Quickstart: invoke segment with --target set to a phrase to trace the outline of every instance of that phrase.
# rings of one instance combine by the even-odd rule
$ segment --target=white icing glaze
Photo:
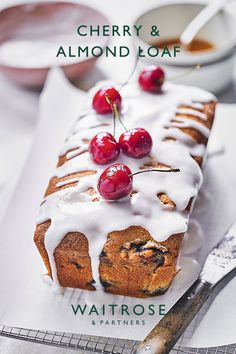
[[[203,120],[207,120],[207,116],[206,114],[195,109],[185,108],[180,108],[178,109],[177,109],[176,113],[180,114],[193,115]]]
[[[186,119],[183,117],[175,117],[174,120],[176,121],[169,124],[172,125],[176,127],[189,128],[193,128],[199,131],[204,137],[208,138],[210,134],[210,129],[205,126],[199,122],[191,119]]]
[[[202,173],[200,168],[191,156],[204,156],[205,146],[197,143],[193,138],[181,131],[178,127],[192,127],[201,132],[206,138],[209,134],[209,129],[204,126],[205,116],[195,109],[202,109],[202,104],[195,101],[208,102],[216,99],[212,95],[200,89],[174,85],[169,83],[164,85],[164,93],[160,95],[154,95],[142,92],[136,84],[129,84],[122,88],[123,105],[122,112],[122,119],[127,128],[141,127],[145,128],[151,133],[153,140],[153,146],[151,156],[138,160],[127,157],[121,154],[117,162],[125,163],[131,168],[132,172],[138,171],[140,167],[153,161],[157,161],[162,164],[180,169],[180,173],[156,173],[142,174],[134,177],[134,190],[139,192],[132,197],[127,197],[118,201],[108,202],[101,199],[98,194],[89,196],[86,192],[91,186],[96,191],[97,179],[106,166],[100,166],[93,163],[87,150],[89,139],[102,130],[112,132],[113,128],[112,115],[98,115],[90,109],[92,98],[97,89],[107,83],[100,83],[89,92],[86,109],[87,115],[77,121],[60,154],[65,155],[68,159],[63,165],[57,168],[55,174],[59,179],[74,173],[92,170],[94,174],[79,178],[73,178],[57,183],[57,188],[73,182],[79,182],[74,186],[60,190],[46,198],[40,209],[38,224],[51,219],[51,224],[45,236],[45,245],[51,265],[54,282],[58,283],[55,263],[53,254],[55,249],[68,232],[80,232],[87,236],[89,243],[89,250],[96,289],[100,288],[99,274],[98,270],[100,254],[107,238],[107,234],[113,230],[122,230],[132,225],[140,225],[149,231],[153,238],[160,242],[165,240],[171,235],[186,232],[189,214],[185,209],[190,199],[196,196],[202,182]],[[161,203],[157,196],[161,192],[166,193],[175,204],[175,209],[166,207]],[[182,114],[186,114],[186,109],[181,111],[180,105],[185,105],[189,106],[188,113],[202,119],[202,123],[180,116],[174,117],[177,111]],[[124,131],[117,121],[116,138]],[[163,140],[169,137],[176,140]],[[99,201],[93,201],[98,196]]]
[[[79,182],[79,178],[70,178],[72,179],[68,179],[57,183],[56,186],[58,188],[65,186],[68,184],[75,183],[75,182]]]
[[[193,108],[201,110],[204,108],[203,104],[199,102],[194,102],[191,104],[192,108]]]
[[[82,142],[81,141],[81,145],[80,148],[70,151],[66,154],[66,158],[69,159],[74,157],[85,151],[86,151],[87,147],[87,144],[86,144]]]

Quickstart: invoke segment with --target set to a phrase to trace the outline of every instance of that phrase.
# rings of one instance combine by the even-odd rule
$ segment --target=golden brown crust
[[[38,225],[37,226],[34,235],[34,241],[42,258],[47,269],[48,274],[51,278],[52,277],[52,273],[48,255],[46,250],[44,241],[45,235],[50,226],[51,222],[50,220],[49,220],[45,222]]]
[[[78,181],[72,182],[65,185],[58,186],[57,184],[61,182],[64,182],[71,179],[80,178],[84,177],[88,175],[94,174],[97,172],[95,171],[82,171],[84,172],[75,173],[59,178],[55,176],[52,177],[45,193],[45,197],[62,189],[65,189],[76,185],[77,183],[78,185]]]
[[[91,264],[91,260],[88,251],[88,242],[85,236],[78,232],[71,232],[67,234],[56,248],[54,252],[54,258],[57,270],[59,283],[64,287],[68,287],[79,288],[89,290],[95,290],[93,283]],[[50,220],[37,226],[34,237],[34,240],[47,269],[48,275],[52,277],[51,267],[44,241],[45,235],[51,223]]]
[[[58,280],[61,285],[65,287],[79,288],[89,290],[95,290],[95,287],[92,285],[94,282],[92,275],[91,260],[88,251],[88,241],[86,237],[82,233],[76,232],[71,232],[67,234],[56,248],[54,252],[54,257],[58,275]]]
[[[152,296],[163,293],[167,290],[176,273],[176,264],[182,244],[183,234],[173,235],[164,242],[156,242],[148,232],[148,231],[139,226],[130,226],[127,230],[114,231],[109,234],[100,257],[100,264],[99,269],[101,281],[106,292],[138,297],[145,297]],[[72,232],[67,234],[55,250],[54,254],[57,271],[58,279],[61,285],[65,287],[76,287],[89,290],[94,290],[90,256],[89,255],[89,246],[85,235],[78,232]],[[34,239],[40,253],[47,268],[49,276],[51,276],[51,269],[46,249],[44,243],[44,236],[50,226],[50,220],[37,226]],[[63,188],[67,188],[80,182],[75,182],[58,188],[57,183],[73,178],[83,178],[96,171],[84,171],[84,172],[72,174],[62,178],[53,177],[50,181],[45,195],[49,195]],[[206,103],[201,111],[207,115],[207,120],[200,120],[198,117],[184,114],[179,114],[183,117],[201,122],[206,127],[211,128],[213,121],[216,102],[212,102]],[[199,143],[206,144],[208,140],[199,132],[193,128],[178,128],[189,135]],[[174,202],[164,193],[157,194],[157,201],[163,203],[163,207],[175,208]],[[166,167],[154,161],[149,164],[139,168],[154,167]],[[59,158],[58,166],[63,165],[68,159],[66,154]],[[198,156],[193,156],[194,159],[201,167],[202,163],[202,158]],[[191,209],[192,199],[187,207],[187,211]],[[95,191],[91,188],[87,192],[92,195]],[[188,106],[181,106],[181,108],[188,108]],[[174,139],[170,137],[166,139]]]

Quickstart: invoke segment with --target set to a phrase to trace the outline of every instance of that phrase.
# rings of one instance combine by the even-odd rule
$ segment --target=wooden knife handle
[[[137,348],[136,354],[164,354],[169,353],[184,331],[203,305],[210,294],[213,287],[209,282],[202,281],[199,277],[194,283],[152,330],[144,340]]]

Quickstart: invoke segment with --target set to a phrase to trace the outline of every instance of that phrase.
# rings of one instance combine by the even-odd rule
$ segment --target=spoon
[[[230,0],[210,0],[208,4],[197,15],[190,23],[186,28],[180,37],[180,41],[182,45],[187,49],[196,35],[205,24],[218,12],[222,9],[222,7]]]

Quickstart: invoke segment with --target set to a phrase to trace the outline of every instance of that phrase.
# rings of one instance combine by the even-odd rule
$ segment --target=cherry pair
[[[108,132],[101,132],[95,135],[90,142],[89,147],[89,152],[91,157],[95,163],[100,164],[106,164],[116,160],[119,155],[121,150],[126,155],[130,157],[138,159],[143,157],[149,154],[151,150],[152,146],[152,139],[149,133],[145,129],[141,128],[134,128],[123,133],[120,137],[118,143],[112,134]]]
[[[151,65],[146,67],[141,71],[138,81],[140,86],[143,90],[148,92],[159,93],[165,80],[165,74],[163,70],[160,66]],[[111,87],[105,87],[98,90],[94,97],[92,102],[94,110],[99,114],[103,114],[112,113],[112,108],[108,101],[107,102],[106,95],[108,94],[112,102],[116,105],[118,110],[120,110],[121,106],[122,99],[120,94],[115,88]]]

